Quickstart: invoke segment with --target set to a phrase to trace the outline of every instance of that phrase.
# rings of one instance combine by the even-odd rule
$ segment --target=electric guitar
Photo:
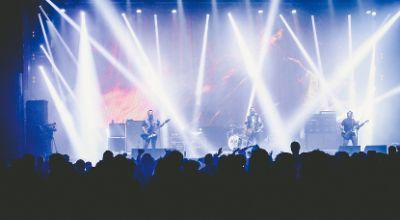
[[[142,139],[146,141],[151,139],[152,138],[156,137],[158,134],[157,135],[156,130],[160,129],[162,127],[169,122],[170,122],[170,119],[168,119],[166,120],[155,129],[154,130],[153,132],[148,133],[144,133],[140,135]]]
[[[343,138],[347,140],[348,139],[350,139],[354,134],[355,136],[356,131],[357,131],[363,126],[370,121],[368,120],[365,121],[359,125],[354,127],[355,128],[346,132],[342,131],[341,134]]]

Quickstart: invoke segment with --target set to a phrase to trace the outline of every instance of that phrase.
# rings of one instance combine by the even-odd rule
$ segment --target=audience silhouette
[[[291,153],[281,152],[274,158],[264,149],[257,146],[227,154],[222,154],[222,149],[197,160],[186,158],[178,151],[168,151],[163,158],[155,159],[149,154],[141,150],[136,158],[129,158],[125,155],[115,155],[110,151],[104,152],[103,157],[94,167],[91,162],[79,159],[73,164],[68,155],[54,154],[47,159],[30,155],[14,160],[10,165],[0,161],[0,198],[2,210],[0,214],[0,219],[95,219],[126,219],[130,218],[143,219],[372,219],[384,219],[397,217],[397,202],[400,194],[397,190],[400,183],[400,156],[396,146],[389,146],[387,155],[375,152],[349,154],[342,152],[331,155],[318,150],[300,153],[301,147],[297,141],[290,144]]]

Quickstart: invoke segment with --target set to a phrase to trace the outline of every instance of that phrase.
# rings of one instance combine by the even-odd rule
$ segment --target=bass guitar
[[[368,120],[365,121],[359,125],[354,127],[354,129],[347,131],[348,132],[342,131],[341,133],[342,137],[347,140],[351,138],[354,134],[355,135],[358,130],[367,123],[370,121]]]
[[[168,119],[166,120],[155,129],[154,130],[153,132],[145,133],[144,133],[140,135],[142,139],[146,141],[159,135],[155,132],[159,129],[169,122],[170,122],[170,119]]]

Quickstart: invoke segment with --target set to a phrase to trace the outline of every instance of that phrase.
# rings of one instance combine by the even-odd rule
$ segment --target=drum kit
[[[249,140],[249,136],[246,133],[246,129],[243,127],[236,126],[234,125],[230,125],[230,127],[227,133],[227,145],[230,150],[234,150],[239,148],[243,148],[248,146],[256,144]]]

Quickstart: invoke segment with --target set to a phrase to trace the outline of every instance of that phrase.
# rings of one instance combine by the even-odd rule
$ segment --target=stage
[[[366,145],[389,145],[399,143],[400,137],[396,125],[400,122],[399,109],[400,78],[398,72],[400,50],[397,46],[400,32],[399,4],[394,1],[360,4],[356,1],[322,1],[317,4],[306,1],[236,1],[166,2],[162,1],[142,2],[120,1],[57,1],[43,0],[27,4],[24,12],[29,21],[24,23],[23,71],[19,76],[25,125],[24,146],[20,152],[43,152],[56,151],[87,160],[97,161],[105,150],[129,153],[134,149],[143,148],[143,123],[151,109],[159,123],[168,122],[157,128],[157,138],[153,144],[158,148],[178,149],[190,158],[198,158],[221,148],[231,150],[257,143],[269,152],[288,152],[291,141],[297,141],[308,151],[319,149],[333,152],[342,145],[341,128],[347,112],[352,110],[356,123],[369,122],[357,130],[357,141],[362,151]],[[248,118],[253,107],[258,125],[257,138],[249,132]],[[48,125],[54,124],[54,131],[49,132]]]

